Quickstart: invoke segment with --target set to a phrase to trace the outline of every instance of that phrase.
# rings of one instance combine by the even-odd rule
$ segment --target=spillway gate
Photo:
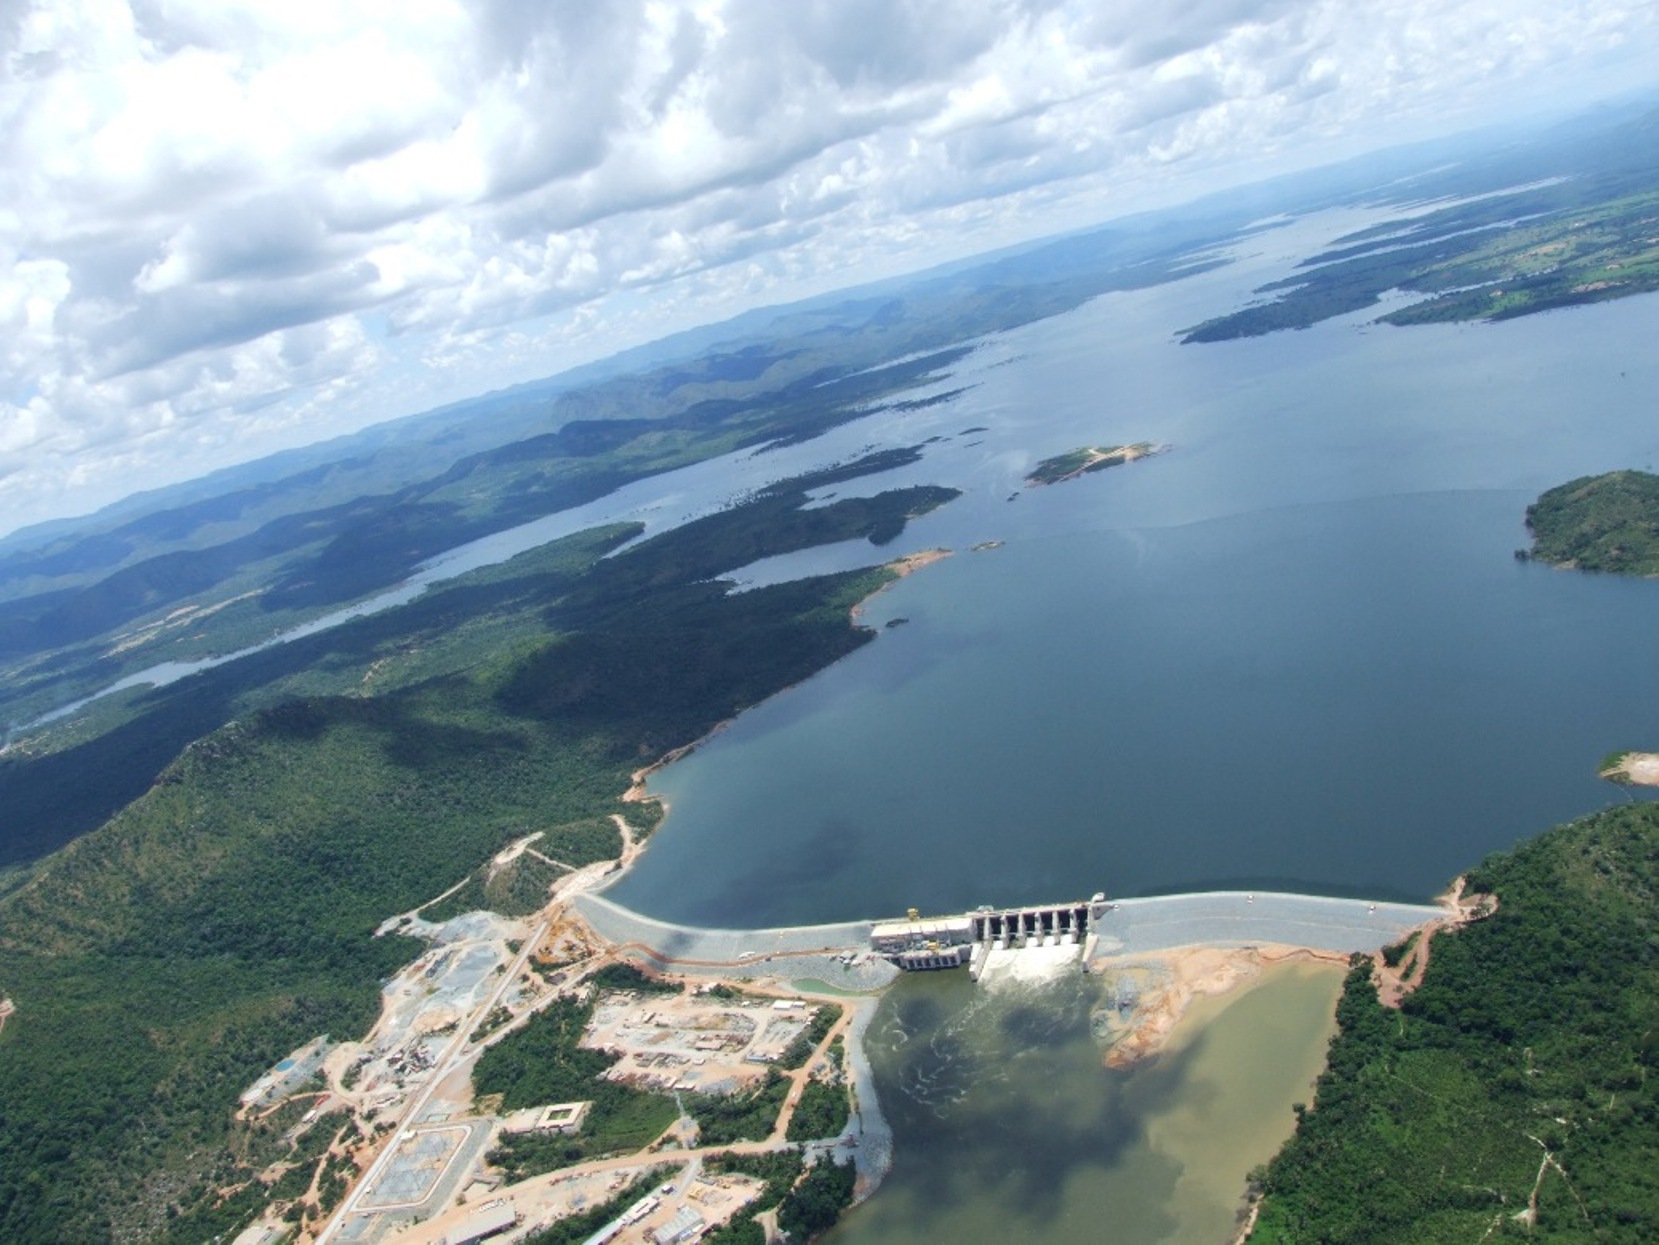
[[[960,916],[921,919],[914,911],[906,920],[879,922],[871,928],[871,948],[901,968],[914,970],[956,967],[979,961],[990,950],[1009,950],[1037,946],[1082,945],[1098,922],[1111,907],[1103,893],[1097,893],[1089,901],[996,908],[986,905]]]

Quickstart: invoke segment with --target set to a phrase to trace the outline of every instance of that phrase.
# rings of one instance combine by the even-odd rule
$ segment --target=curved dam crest
[[[1091,928],[1100,955],[1132,955],[1193,946],[1231,947],[1276,944],[1335,953],[1373,952],[1405,936],[1410,930],[1447,913],[1444,907],[1276,892],[1214,891],[1115,900]],[[644,916],[592,891],[572,901],[595,931],[613,943],[635,945],[681,970],[709,967],[727,975],[733,969],[774,976],[764,957],[779,955],[799,956],[869,950],[876,919],[758,929],[715,929],[676,924]]]

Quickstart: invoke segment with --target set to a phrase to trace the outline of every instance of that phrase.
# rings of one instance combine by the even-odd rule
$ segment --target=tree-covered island
[[[1043,460],[1025,476],[1026,485],[1033,487],[1055,484],[1074,479],[1086,474],[1129,463],[1159,452],[1160,448],[1148,442],[1140,442],[1129,445],[1119,446],[1083,446]]]
[[[1545,492],[1526,511],[1526,521],[1534,541],[1526,556],[1559,567],[1645,576],[1659,574],[1659,475],[1631,469],[1576,479]]]

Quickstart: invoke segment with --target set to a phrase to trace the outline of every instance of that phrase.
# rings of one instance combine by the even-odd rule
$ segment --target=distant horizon
[[[682,338],[711,334],[750,318],[778,317],[807,306],[855,300],[863,291],[922,280],[933,274],[969,269],[1003,254],[1015,254],[1061,240],[1110,231],[1114,226],[1219,201],[1230,193],[1263,188],[1441,144],[1467,145],[1492,132],[1525,130],[1532,134],[1603,108],[1659,106],[1658,86],[1608,95],[1588,106],[1549,110],[1522,122],[1508,120],[1384,147],[1324,163],[1268,175],[1165,204],[1023,238],[904,270],[779,301],[736,309],[716,319],[671,330],[543,375],[528,376],[417,410],[394,413],[350,429],[324,430],[314,439],[276,446],[193,473],[185,472],[112,497],[90,509],[49,514],[0,531],[0,545],[70,530],[125,511],[147,512],[146,498],[154,498],[155,507],[167,506],[167,494],[216,479],[254,471],[256,479],[279,479],[284,467],[260,474],[258,467],[365,435],[385,432],[397,425],[453,411],[464,419],[465,409],[541,386],[558,387],[556,382],[589,371],[595,375],[574,380],[569,388],[576,389],[614,375],[625,375],[663,365],[663,360],[644,360],[637,369],[607,367],[631,355],[645,354]],[[666,358],[687,357],[713,349],[719,344],[700,343]]]
[[[511,4],[483,12],[434,6],[393,25],[345,3],[328,14],[220,4],[200,9],[36,0],[0,26],[0,112],[12,119],[0,156],[8,188],[0,223],[0,533],[90,513],[128,496],[571,369],[760,307],[781,307],[1353,158],[1525,118],[1561,117],[1659,82],[1659,14],[1643,3],[1578,9],[1477,0],[1396,0],[1380,12],[1354,13],[1330,0],[1242,0],[1130,17],[1054,0],[779,6],[747,0],[609,6],[592,14]]]

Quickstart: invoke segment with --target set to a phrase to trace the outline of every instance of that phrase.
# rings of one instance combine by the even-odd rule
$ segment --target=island
[[[1637,470],[1621,470],[1575,479],[1545,492],[1526,510],[1526,522],[1534,540],[1530,549],[1516,550],[1519,561],[1533,560],[1564,569],[1641,576],[1659,575],[1659,475]],[[1622,785],[1659,786],[1659,752],[1617,751],[1604,758],[1598,768],[1600,777]]]
[[[1083,446],[1043,460],[1025,476],[1025,481],[1028,487],[1046,486],[1076,479],[1086,474],[1129,463],[1159,452],[1163,449],[1146,441],[1130,445],[1114,446]]]
[[[1526,510],[1526,522],[1533,539],[1531,550],[1520,551],[1521,556],[1563,568],[1646,576],[1659,574],[1659,475],[1633,470],[1620,470],[1576,479],[1546,491]]]
[[[1626,751],[1613,754],[1604,760],[1598,772],[1602,778],[1623,785],[1659,786],[1659,753],[1651,752]]]

